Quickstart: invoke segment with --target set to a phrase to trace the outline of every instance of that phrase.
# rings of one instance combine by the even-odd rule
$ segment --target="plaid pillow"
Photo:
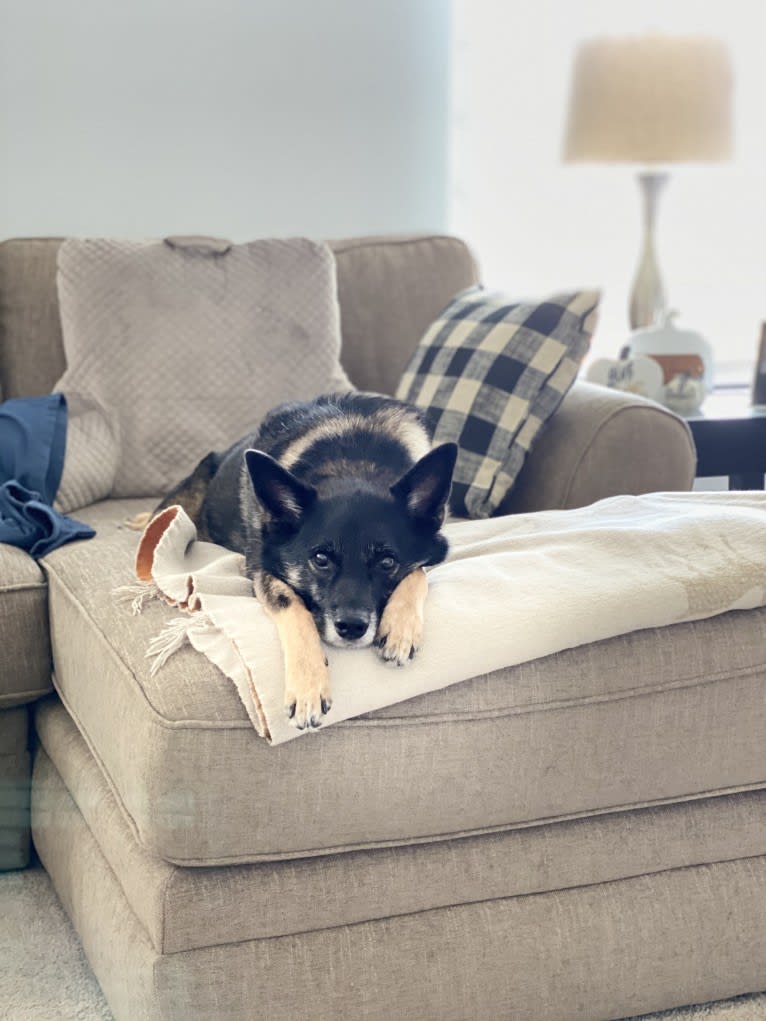
[[[426,332],[401,379],[396,396],[423,409],[434,430],[434,442],[456,441],[459,449],[450,504],[454,514],[484,519],[495,512],[517,477],[533,441],[573,383],[588,347],[595,324],[600,292],[591,290],[556,295],[539,302],[514,302],[506,295],[473,288],[458,295]]]

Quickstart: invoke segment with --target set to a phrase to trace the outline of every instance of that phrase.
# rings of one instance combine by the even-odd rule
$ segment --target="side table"
[[[698,460],[697,473],[699,477],[728,476],[730,489],[764,489],[764,476],[766,472],[766,408],[753,408],[750,403],[750,390],[745,388],[719,389],[707,397],[700,410],[687,418],[697,451]]]

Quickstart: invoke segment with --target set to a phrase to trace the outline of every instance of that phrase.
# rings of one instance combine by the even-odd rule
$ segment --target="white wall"
[[[712,35],[725,40],[731,52],[735,82],[735,151],[733,160],[725,164],[671,167],[671,179],[660,201],[656,250],[670,306],[681,310],[677,326],[702,332],[715,347],[718,380],[751,380],[762,320],[766,320],[766,129],[764,125],[766,6],[765,0],[555,0],[456,0],[455,102],[453,116],[454,179],[451,227],[471,242],[480,257],[486,282],[522,294],[538,295],[584,285],[600,286],[604,292],[592,354],[616,357],[629,335],[627,305],[641,244],[640,200],[632,166],[563,165],[561,155],[572,60],[579,39],[596,35],[640,34],[647,31]]]
[[[210,233],[241,240],[259,236],[301,233],[316,237],[445,228],[447,218],[447,107],[450,33],[449,0],[0,0],[0,236],[59,235],[157,236],[173,233]]]

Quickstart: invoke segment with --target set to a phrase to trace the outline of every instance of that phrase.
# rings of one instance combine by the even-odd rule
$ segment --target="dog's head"
[[[343,647],[362,647],[372,643],[383,608],[398,583],[415,568],[440,563],[448,552],[447,540],[441,533],[457,452],[456,444],[448,443],[431,450],[388,490],[365,485],[356,480],[335,484],[330,495],[322,495],[313,487],[305,484],[266,453],[249,449],[244,456],[255,493],[261,507],[262,569],[282,579],[300,595],[313,616],[321,635],[330,644]]]

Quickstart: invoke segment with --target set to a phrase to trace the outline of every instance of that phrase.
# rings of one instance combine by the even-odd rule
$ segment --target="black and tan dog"
[[[210,453],[157,509],[180,503],[195,523],[199,536],[244,554],[257,596],[276,624],[283,649],[286,675],[285,700],[287,713],[299,729],[318,727],[331,705],[327,663],[319,638],[334,646],[356,648],[375,644],[382,658],[402,666],[416,653],[422,640],[423,608],[427,586],[423,567],[441,562],[447,554],[447,542],[441,532],[458,447],[449,442],[432,450],[430,434],[420,410],[379,395],[355,393],[325,396],[309,402],[283,405],[271,412],[256,431],[221,454]]]

